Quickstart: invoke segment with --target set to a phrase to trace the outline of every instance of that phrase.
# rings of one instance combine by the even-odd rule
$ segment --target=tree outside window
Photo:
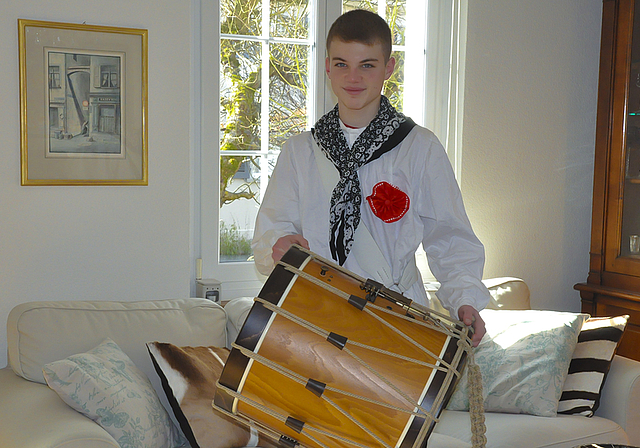
[[[282,145],[289,137],[310,128],[319,117],[314,116],[316,82],[323,83],[324,79],[316,81],[313,75],[316,71],[316,46],[324,53],[324,36],[320,37],[320,45],[316,45],[314,29],[318,20],[316,0],[220,0],[220,167],[219,262],[251,261],[250,243],[257,211]],[[404,94],[407,15],[407,2],[420,6],[423,0],[339,0],[343,11],[359,8],[379,13],[391,26],[393,37],[393,55],[397,61],[395,74],[385,83],[384,93],[399,111],[406,110]],[[424,57],[424,39],[418,43],[418,55]]]

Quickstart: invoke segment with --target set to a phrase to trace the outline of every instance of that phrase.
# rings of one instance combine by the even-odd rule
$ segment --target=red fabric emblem
[[[409,208],[410,201],[408,195],[399,189],[384,181],[377,184],[373,187],[372,195],[366,198],[374,214],[386,223],[391,223],[399,220],[405,215]]]

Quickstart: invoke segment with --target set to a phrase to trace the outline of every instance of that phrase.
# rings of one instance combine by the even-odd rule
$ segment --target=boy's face
[[[348,125],[356,127],[366,126],[376,115],[379,108],[381,91],[385,80],[391,76],[395,67],[395,61],[393,57],[386,61],[382,45],[378,43],[371,45],[358,42],[344,42],[340,40],[333,40],[330,45],[326,62],[326,71],[333,90],[338,99],[340,118]]]

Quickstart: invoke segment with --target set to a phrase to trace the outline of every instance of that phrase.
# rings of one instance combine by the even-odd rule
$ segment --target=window
[[[118,67],[114,65],[100,65],[100,87],[105,88],[113,88],[118,87]]]
[[[202,0],[193,17],[201,21],[195,45],[199,70],[195,70],[194,114],[201,117],[192,130],[198,151],[195,166],[197,183],[195,221],[200,224],[194,231],[194,258],[202,258],[202,277],[224,281],[253,278],[260,281],[251,262],[250,242],[255,218],[282,143],[290,136],[310,128],[320,116],[336,104],[324,75],[324,39],[331,23],[343,11],[361,7],[376,12],[387,20],[393,31],[393,55],[397,60],[396,71],[385,87],[385,93],[397,108],[434,131],[447,146],[455,166],[455,113],[458,100],[457,85],[461,47],[456,40],[463,30],[461,0],[209,0]],[[405,86],[411,85],[411,95],[405,95]]]
[[[51,66],[50,64],[48,71],[49,88],[52,89],[61,89],[60,68],[59,66]]]
[[[219,261],[223,263],[249,260],[251,256],[250,243],[258,205],[263,194],[276,161],[279,149],[288,138],[307,129],[315,115],[308,112],[313,106],[314,85],[309,68],[314,66],[315,38],[316,4],[315,0],[221,0],[220,5],[220,124],[219,143],[221,152],[220,163],[220,242]],[[244,168],[244,179],[236,174]]]

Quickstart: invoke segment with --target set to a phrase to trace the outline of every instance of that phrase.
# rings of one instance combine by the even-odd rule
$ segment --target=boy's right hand
[[[282,257],[289,249],[293,244],[297,244],[306,249],[310,249],[308,241],[300,234],[295,234],[293,235],[287,235],[279,238],[272,248],[272,257],[275,263],[278,263]]]

